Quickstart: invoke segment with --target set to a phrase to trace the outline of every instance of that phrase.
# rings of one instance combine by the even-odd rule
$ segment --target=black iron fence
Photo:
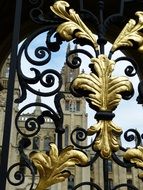
[[[32,179],[30,189],[33,189],[36,172],[36,168],[39,170],[40,178],[37,189],[44,189],[69,177],[70,173],[64,168],[66,164],[69,166],[77,164],[81,167],[92,166],[100,156],[103,161],[103,186],[104,190],[110,189],[114,190],[124,187],[128,189],[139,189],[130,183],[121,183],[114,186],[110,184],[109,175],[109,164],[108,160],[112,160],[122,167],[129,168],[137,167],[142,169],[143,156],[141,143],[142,139],[142,135],[135,129],[128,129],[124,134],[124,139],[129,142],[135,141],[135,147],[130,149],[122,147],[121,136],[123,130],[112,121],[115,116],[114,111],[117,107],[121,99],[130,100],[134,94],[134,88],[128,77],[114,77],[112,74],[115,64],[120,61],[127,61],[132,64],[125,69],[125,75],[129,77],[134,77],[138,72],[139,67],[137,61],[132,57],[124,56],[114,59],[112,55],[119,49],[127,50],[133,48],[131,51],[136,50],[142,53],[142,36],[143,24],[142,20],[143,16],[142,8],[136,12],[136,18],[129,21],[119,35],[113,34],[114,41],[108,54],[105,56],[105,46],[107,42],[108,35],[112,36],[112,26],[114,30],[116,25],[122,26],[125,21],[127,22],[124,11],[127,4],[134,5],[135,1],[120,1],[117,12],[115,14],[114,5],[112,14],[107,1],[100,0],[95,3],[95,14],[85,6],[87,2],[80,0],[76,2],[56,1],[50,2],[30,0],[29,4],[30,10],[27,10],[31,19],[37,24],[39,29],[33,31],[29,34],[18,48],[20,31],[22,0],[16,1],[15,20],[11,56],[11,60],[8,84],[3,137],[1,159],[0,182],[1,190],[6,190],[6,180],[12,185],[16,187],[24,183],[24,167],[30,168]],[[63,106],[61,102],[65,99],[65,93],[70,93],[75,97],[79,98],[84,97],[91,109],[95,111],[96,124],[90,127],[85,128],[81,126],[74,129],[70,135],[71,142],[76,149],[70,146],[64,149],[63,140],[64,133],[65,135]],[[26,101],[29,92],[41,97],[49,97],[54,96],[54,103],[55,109],[51,108],[51,103],[33,102],[32,100],[21,108],[16,115],[14,126],[17,132],[21,137],[18,143],[19,161],[8,167],[8,160],[12,121],[12,116],[14,93],[15,75],[17,75],[20,87],[20,96],[15,101],[16,105]],[[57,66],[57,70],[47,67],[53,56],[56,56],[56,52],[60,52],[61,45],[66,41],[70,41],[77,45],[75,49],[68,51],[66,55],[66,62],[69,68],[73,71],[81,67],[83,63],[79,55],[83,54],[90,59],[89,67],[90,73],[80,72],[71,82],[68,91],[62,89],[63,79]],[[24,150],[31,145],[31,139],[39,133],[45,121],[45,117],[52,119],[55,127],[56,139],[55,143],[50,144],[51,148],[47,154],[38,152],[32,152],[29,157]],[[32,107],[40,107],[44,110],[36,118],[31,115],[25,120],[24,131],[19,124],[19,119],[23,112]],[[29,50],[30,45],[41,33],[45,33],[46,37],[44,45],[36,46],[34,54],[35,60]],[[73,187],[74,190],[84,186],[90,186],[91,189],[102,189],[99,184],[95,184],[94,180],[82,182]],[[137,103],[142,105],[142,80],[138,86],[138,92]],[[34,73],[32,76],[23,72],[23,68],[26,67],[24,59],[31,65],[30,70]],[[94,154],[90,161],[85,153],[90,148]],[[52,169],[47,168],[44,164],[44,157],[48,164],[50,159],[53,164]],[[16,181],[11,180],[11,171],[17,167],[19,171],[16,171],[14,177]],[[90,136],[94,136],[91,144],[82,143]],[[91,46],[93,53],[89,52],[83,47],[86,45]],[[35,85],[39,84],[47,90],[39,91]],[[63,164],[63,168],[56,173],[54,168],[59,167]],[[118,151],[122,151],[123,159],[119,159]],[[45,66],[44,70],[40,70],[41,66]],[[138,175],[142,180],[142,173]],[[74,6],[72,10],[69,3]],[[49,12],[45,11],[47,5]],[[89,8],[93,4],[89,2]],[[74,160],[71,165],[70,159]],[[140,0],[138,3],[143,4]],[[45,176],[50,179],[46,180]],[[56,84],[55,88],[52,87]],[[78,14],[76,13],[76,7]],[[54,176],[52,172],[55,172]]]

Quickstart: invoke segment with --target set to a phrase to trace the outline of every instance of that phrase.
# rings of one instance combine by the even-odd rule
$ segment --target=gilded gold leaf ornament
[[[138,148],[131,148],[127,150],[124,154],[124,158],[132,163],[136,164],[136,167],[142,169],[143,169],[143,147],[141,146],[136,147]],[[139,175],[139,179],[140,177],[143,181],[143,173],[142,171]]]
[[[92,72],[89,74],[82,73],[78,75],[78,77],[72,82],[71,87],[71,91],[72,91],[74,95],[81,96],[85,96],[86,100],[90,103],[88,104],[97,111],[99,110],[102,111],[111,111],[115,110],[122,98],[122,93],[125,92],[132,92],[133,88],[132,84],[128,79],[127,77],[115,77],[111,76],[112,73],[114,69],[115,62],[111,60],[108,59],[106,55],[100,55],[98,56],[100,57],[91,59],[91,62],[90,67]]]
[[[59,153],[57,146],[53,143],[51,143],[50,146],[51,147],[49,153],[50,154],[46,154],[41,152],[33,152],[30,154],[30,158],[34,164],[38,171],[40,176],[39,182],[36,188],[36,190],[44,190],[54,184],[57,183],[64,181],[65,179],[69,177],[70,173],[69,171],[65,170],[67,167],[74,166],[77,164],[84,165],[88,162],[88,159],[86,155],[81,151],[73,149],[73,146],[69,146],[64,149]]]
[[[119,147],[118,138],[122,133],[122,129],[117,126],[114,122],[105,120],[100,120],[98,123],[93,126],[90,127],[87,131],[89,136],[92,135],[97,134],[96,137],[96,141],[94,142],[93,149],[96,150],[100,150],[100,153],[103,158],[110,158],[112,154],[112,152],[119,150]]]
[[[131,82],[129,81],[127,77],[116,77],[112,76],[112,73],[114,69],[115,63],[114,61],[107,59],[109,58],[105,55],[99,55],[99,57],[97,58],[93,58],[92,57],[90,66],[91,70],[90,74],[83,73],[79,74],[77,78],[71,83],[71,92],[76,96],[84,96],[87,101],[92,109],[96,110],[98,114],[98,112],[104,113],[108,113],[112,115],[112,111],[115,110],[122,98],[122,93],[126,92],[130,93],[133,91],[133,87]],[[98,119],[97,124],[96,124],[88,129],[88,135],[90,135],[97,134],[96,139],[93,146],[95,150],[99,150],[101,154],[101,156],[105,158],[109,158],[111,155],[113,151],[118,151],[119,147],[118,139],[122,132],[122,129],[120,128],[112,122],[112,118],[107,120],[100,118],[102,119]]]
[[[61,24],[57,27],[57,31],[63,39],[67,40],[68,41],[72,40],[74,37],[79,38],[84,38],[89,40],[93,45],[96,50],[98,48],[97,39],[96,35],[91,32],[88,28],[83,22],[80,18],[78,14],[73,10],[75,9],[69,9],[67,12],[66,7],[67,9],[70,5],[65,1],[57,1],[54,5],[50,7],[53,12],[60,17],[65,20],[67,20],[67,21]]]
[[[125,26],[115,41],[111,49],[112,53],[113,52],[119,48],[124,46],[128,46],[132,47],[133,46],[133,42],[139,43],[138,44],[138,50],[141,52],[143,52],[143,12],[139,11],[134,14],[139,17],[138,21],[137,23],[134,19],[130,19],[128,23]]]

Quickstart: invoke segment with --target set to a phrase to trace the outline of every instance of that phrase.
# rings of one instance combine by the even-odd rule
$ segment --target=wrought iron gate
[[[132,167],[143,168],[143,149],[141,145],[141,141],[142,137],[136,129],[128,129],[124,134],[125,140],[129,142],[135,141],[135,148],[124,148],[121,143],[122,128],[119,127],[112,121],[115,116],[114,112],[122,98],[128,100],[132,98],[134,94],[134,88],[128,77],[134,77],[138,71],[138,64],[132,57],[126,56],[119,57],[114,59],[114,53],[119,49],[127,50],[132,48],[142,53],[143,51],[143,12],[139,10],[135,14],[137,18],[129,20],[119,35],[117,35],[109,52],[105,56],[105,46],[107,42],[106,36],[111,29],[112,25],[121,24],[123,20],[124,6],[130,2],[134,2],[134,0],[126,1],[127,0],[120,1],[119,11],[105,16],[107,1],[99,0],[95,2],[95,10],[98,11],[94,14],[84,7],[85,1],[79,0],[76,5],[72,2],[59,0],[55,1],[29,0],[28,4],[32,7],[29,14],[33,22],[37,23],[39,29],[33,31],[18,47],[19,41],[22,4],[22,0],[16,1],[15,22],[14,26],[10,68],[8,86],[3,137],[2,151],[1,155],[0,186],[1,190],[5,190],[7,181],[14,186],[18,186],[24,183],[24,167],[28,167],[31,172],[31,184],[29,190],[33,189],[36,172],[35,167],[39,171],[40,178],[36,188],[38,190],[43,190],[56,183],[63,181],[70,176],[70,172],[64,169],[68,167],[77,165],[80,167],[92,166],[100,156],[103,161],[103,186],[104,190],[110,189],[115,190],[124,187],[135,190],[139,189],[132,184],[128,183],[121,183],[109,188],[109,175],[108,166],[111,159],[122,167],[128,168]],[[48,69],[47,65],[50,61],[52,55],[56,56],[56,52],[60,52],[60,46],[66,41],[71,41],[77,45],[75,49],[68,52],[66,56],[66,60],[68,67],[74,70],[80,68],[83,64],[78,54],[85,54],[90,60],[89,67],[90,73],[81,72],[77,77],[70,81],[70,93],[75,97],[84,97],[91,109],[95,110],[95,124],[87,129],[78,127],[71,132],[71,141],[74,146],[69,146],[64,148],[62,140],[65,130],[63,123],[62,99],[64,99],[64,94],[62,90],[62,77],[59,71],[52,68]],[[45,117],[52,119],[55,126],[55,132],[57,135],[57,145],[55,142],[50,144],[50,149],[47,154],[42,152],[33,152],[28,156],[24,151],[31,143],[30,138],[35,136],[41,131],[41,126],[45,121]],[[44,97],[54,96],[54,100],[55,110],[51,107],[51,103],[44,104],[44,103],[31,101],[17,112],[14,126],[12,126],[13,94],[16,73],[20,86],[20,97],[15,100],[16,105],[22,103],[28,96],[28,91],[39,96]],[[19,152],[19,162],[12,165],[8,166],[9,147],[11,131],[11,127],[16,127],[17,133],[21,135],[17,148]],[[19,125],[19,119],[24,111],[29,108],[35,106],[41,107],[45,110],[36,118],[30,116],[25,122],[25,130],[21,129]],[[42,33],[46,34],[45,44],[35,48],[35,60],[28,51],[30,44]],[[122,61],[127,61],[132,64],[125,69],[125,77],[120,77],[114,76],[113,73],[116,63]],[[74,190],[84,186],[89,186],[94,189],[101,190],[101,186],[93,181],[84,181],[72,188]],[[32,65],[30,69],[34,74],[34,76],[25,75],[22,68],[24,63],[23,54],[28,62]],[[142,80],[138,86],[138,91],[137,104],[143,104]],[[86,140],[90,136],[95,136],[91,144],[82,146],[77,142]],[[87,148],[92,148],[94,156],[90,159],[86,153]],[[37,90],[34,85],[39,84],[48,89],[47,91]],[[14,177],[17,182],[11,180],[11,173],[16,167],[20,168],[15,172]],[[93,53],[89,52],[83,47],[86,45],[91,46]],[[123,151],[123,160],[119,159],[117,151]],[[45,12],[47,3],[51,11]],[[143,173],[141,172],[138,177],[143,179]],[[46,66],[44,70],[38,69],[42,66]],[[75,6],[73,10],[70,6],[70,4]],[[56,84],[57,85],[55,89],[51,88]],[[76,141],[74,139],[76,133]],[[129,135],[131,131],[133,134]],[[39,27],[40,23],[42,27]]]

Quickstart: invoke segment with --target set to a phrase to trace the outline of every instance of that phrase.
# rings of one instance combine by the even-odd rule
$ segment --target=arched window
[[[72,190],[74,186],[74,176],[72,175],[70,175],[68,179],[68,190]]]
[[[38,150],[40,147],[40,138],[38,137],[34,137],[33,140],[33,149]]]
[[[80,101],[76,101],[76,111],[80,111]]]
[[[50,147],[49,145],[50,141],[50,138],[49,137],[45,137],[44,140],[44,149],[45,151],[49,151]]]
[[[70,101],[69,100],[65,100],[65,110],[68,111],[69,111],[70,105]]]

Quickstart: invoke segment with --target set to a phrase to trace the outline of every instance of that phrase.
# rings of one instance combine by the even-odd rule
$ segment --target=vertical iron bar
[[[80,0],[80,10],[83,10],[83,0]]]
[[[103,170],[104,184],[104,190],[108,190],[108,160],[107,159],[103,159]]]
[[[9,148],[11,129],[12,114],[13,104],[13,100],[14,96],[13,93],[14,89],[15,75],[17,59],[17,55],[19,39],[20,28],[21,18],[22,0],[16,0],[16,4],[14,20],[13,36],[12,43],[11,58],[9,74],[7,94],[6,107],[5,115],[4,128],[3,136],[2,149],[1,157],[0,176],[0,188],[1,190],[5,190],[6,186],[6,181],[8,162]]]
[[[103,17],[104,5],[104,0],[99,0],[98,5],[99,3],[99,19],[98,34],[98,41],[97,41],[100,46],[100,54],[104,54],[104,46],[107,42],[104,36],[104,21]]]
[[[121,0],[120,7],[120,14],[123,15],[124,9],[124,5],[125,1],[123,0]]]
[[[58,135],[58,140],[57,144],[58,142],[58,147],[59,151],[62,150],[63,146],[62,148],[62,133],[59,132]]]

